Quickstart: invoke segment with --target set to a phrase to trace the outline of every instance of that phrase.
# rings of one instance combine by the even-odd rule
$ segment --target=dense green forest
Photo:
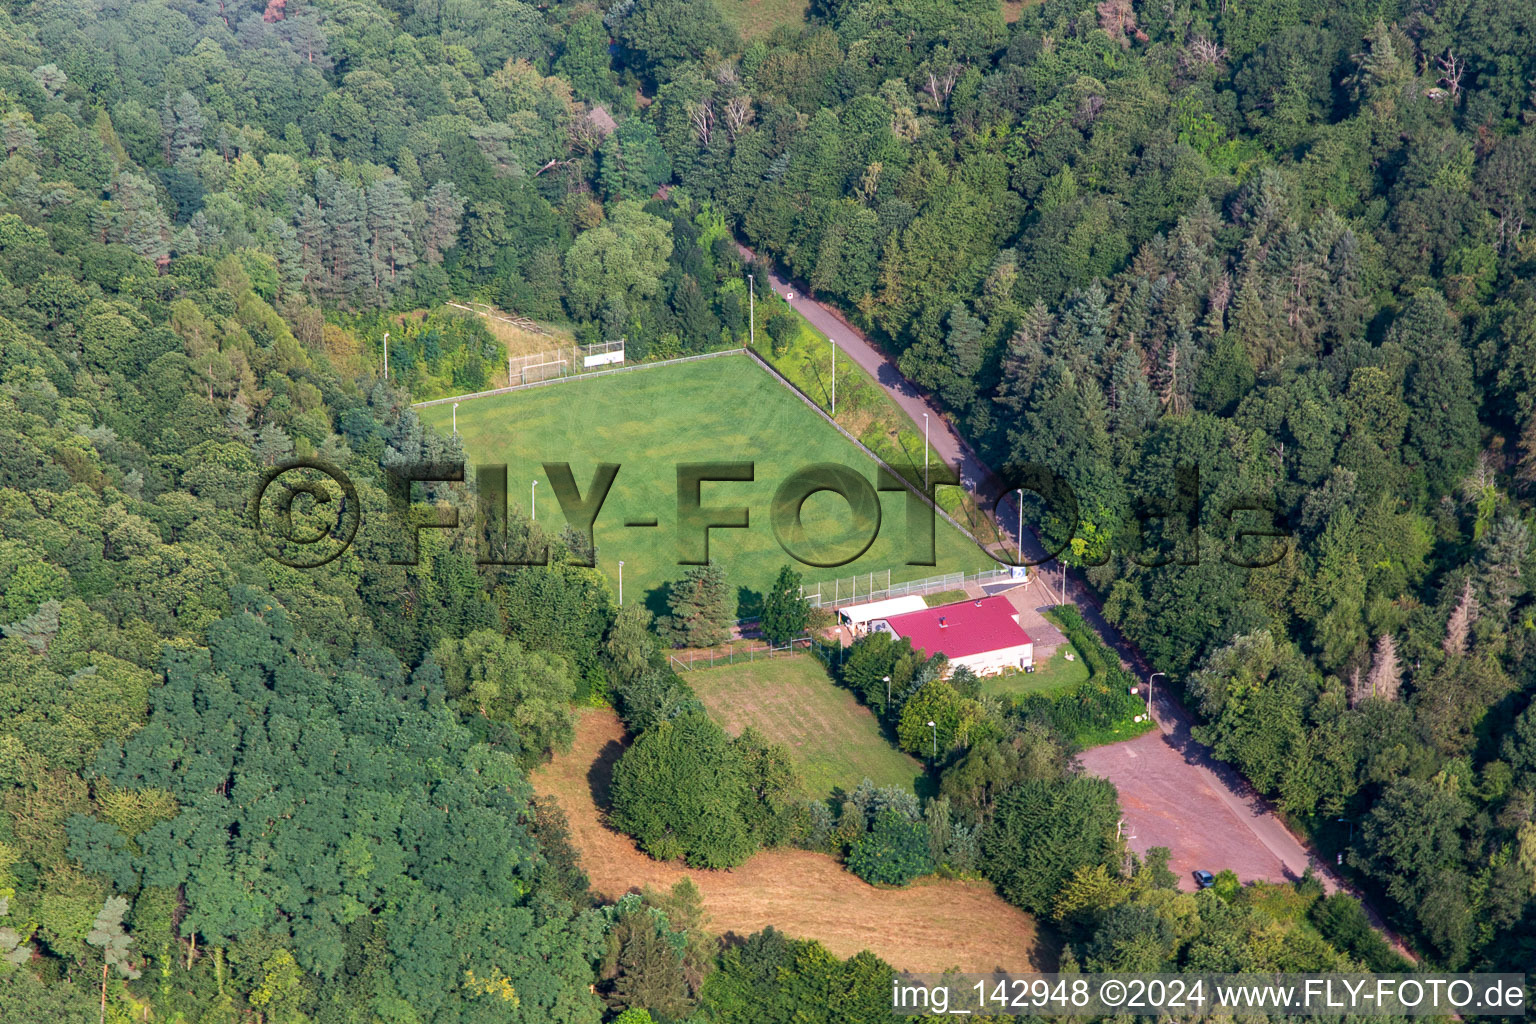
[[[738,238],[843,309],[946,405],[970,441],[998,468],[1040,462],[1069,481],[1079,506],[1072,537],[1057,507],[1039,509],[1040,529],[1102,594],[1106,614],[1172,678],[1212,746],[1321,841],[1342,846],[1343,818],[1359,823],[1348,865],[1427,960],[1446,967],[1521,969],[1536,961],[1536,621],[1530,502],[1536,470],[1536,115],[1536,7],[1490,0],[1236,3],[1046,0],[1007,24],[996,0],[815,0],[802,21],[744,41],[712,0],[623,0],[611,7],[512,0],[133,0],[113,5],[6,0],[0,15],[0,1013],[19,1022],[98,1019],[230,1023],[877,1020],[891,969],[769,931],[722,952],[701,926],[696,893],[645,894],[594,906],[558,808],[532,797],[525,772],[570,741],[572,702],[616,700],[636,734],[635,791],[679,748],[733,777],[728,834],[699,837],[698,856],[724,864],[781,841],[835,851],[863,876],[893,884],[937,867],[984,872],[1007,898],[1054,922],[1086,969],[1394,967],[1355,905],[1301,884],[1177,894],[1156,857],[1134,865],[1102,839],[1114,793],[1075,769],[1063,718],[981,706],[960,684],[926,691],[952,718],[931,811],[906,794],[857,794],[836,812],[780,802],[783,766],[771,744],[715,735],[639,620],[619,615],[604,576],[581,566],[489,567],[427,530],[418,565],[393,564],[399,542],[363,534],[352,554],[314,571],[265,558],[244,517],[259,471],[292,454],[322,457],[352,473],[368,510],[383,511],[382,467],[460,454],[409,411],[413,388],[484,386],[500,355],[482,325],[439,308],[456,297],[572,325],[583,341],[627,336],[633,358],[706,350],[743,337],[747,296]],[[1232,565],[1243,514],[1289,531],[1268,569]],[[897,664],[922,693],[922,660],[900,651],[866,654],[862,697]],[[388,381],[378,375],[380,329],[425,309],[397,333]],[[634,831],[667,831],[637,799]],[[1198,509],[1177,471],[1199,466]]]

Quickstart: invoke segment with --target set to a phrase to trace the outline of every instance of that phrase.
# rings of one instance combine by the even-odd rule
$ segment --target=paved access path
[[[840,350],[873,377],[920,429],[928,415],[929,443],[941,460],[959,470],[961,482],[970,494],[987,495],[995,475],[959,436],[920,390],[902,375],[892,360],[832,308],[807,298],[799,286],[788,282],[774,270],[769,275],[773,290],[781,296],[793,294],[790,305],[816,328],[829,337]],[[753,259],[753,252],[744,246],[740,250],[746,258]]]
[[[1199,866],[1214,871],[1230,866],[1244,878],[1283,881],[1299,878],[1310,866],[1330,893],[1342,889],[1360,895],[1281,822],[1268,802],[1231,766],[1218,760],[1190,734],[1193,716],[1166,693],[1154,686],[1154,715],[1160,729],[1134,740],[1090,750],[1083,758],[1085,766],[1115,783],[1122,793],[1122,807],[1138,852],[1154,845],[1170,845],[1175,866],[1186,867],[1184,884],[1191,885],[1187,871]],[[807,297],[801,284],[785,280],[775,269],[768,274],[774,291],[781,296],[793,295],[790,305],[870,374],[920,428],[927,416],[930,443],[940,457],[959,470],[960,481],[982,509],[990,508],[1001,485],[996,475],[950,425],[931,398],[901,374],[893,360],[833,308]],[[1153,675],[1146,658],[1103,615],[1097,596],[1078,575],[1047,559],[1034,533],[1026,531],[1021,541],[1026,557],[1040,565],[1034,581],[1045,581],[1058,598],[1076,604],[1089,626],[1144,682]],[[1010,494],[998,505],[1003,532],[1018,544],[1018,507]],[[1380,916],[1366,903],[1371,921],[1386,932]],[[740,250],[749,261],[755,254],[743,245]],[[1216,858],[1198,864],[1196,857]]]

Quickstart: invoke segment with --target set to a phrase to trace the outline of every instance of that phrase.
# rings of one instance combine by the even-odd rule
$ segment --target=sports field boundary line
[[[960,523],[913,483],[840,424],[825,410],[784,375],[750,347],[739,347],[666,360],[577,374],[480,392],[413,403],[411,408],[420,408],[512,393],[533,388],[650,368],[658,368],[725,356],[744,354],[763,369],[878,466],[884,470],[974,544],[989,558],[994,558],[969,529]]]
[[[908,491],[917,496],[935,512],[967,538],[989,557],[993,557],[971,531],[944,510],[930,497],[841,425],[825,410],[791,381],[755,351],[749,347],[741,350],[797,397],[880,467],[904,485]]]
[[[522,390],[614,374],[675,365],[724,356],[740,354],[749,351],[744,348],[733,348],[670,359],[573,374],[489,390],[412,403],[411,408],[415,409],[517,392]]]

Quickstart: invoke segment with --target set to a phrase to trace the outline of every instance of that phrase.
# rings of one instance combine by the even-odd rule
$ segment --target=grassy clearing
[[[1004,23],[1012,24],[1020,20],[1024,11],[1029,7],[1038,5],[1044,0],[1001,0],[1001,5]]]
[[[767,34],[780,25],[799,25],[804,23],[808,3],[804,0],[714,0],[726,20],[735,26],[742,38],[748,41]]]
[[[788,747],[799,766],[809,797],[825,797],[837,789],[852,791],[865,777],[880,785],[897,785],[914,792],[923,770],[919,762],[891,746],[882,734],[874,715],[849,693],[834,684],[815,655],[796,655],[689,672],[685,677],[713,718],[729,733],[735,736],[749,726]]]
[[[644,600],[654,610],[664,609],[664,584],[683,575],[677,525],[677,464],[695,462],[754,462],[754,481],[703,483],[701,500],[706,508],[747,507],[749,528],[710,530],[709,554],[748,606],[766,589],[781,566],[792,561],[774,537],[769,514],[773,493],[790,474],[825,461],[848,466],[873,483],[876,471],[866,456],[834,431],[797,397],[744,356],[724,356],[683,365],[589,378],[465,402],[458,409],[458,427],[470,463],[507,463],[511,504],[529,512],[531,483],[537,479],[537,517],[548,532],[557,533],[565,524],[541,464],[568,461],[580,491],[586,495],[597,463],[614,462],[622,466],[595,526],[600,564],[615,582],[623,559],[626,600]],[[808,583],[890,570],[892,582],[990,567],[994,563],[964,536],[940,520],[935,527],[937,566],[909,566],[903,493],[881,493],[881,528],[868,550],[849,564],[829,569],[797,565]],[[808,498],[801,511],[810,549],[825,555],[850,555],[860,544],[845,500],[824,491]],[[445,432],[451,429],[452,409],[447,404],[420,409],[423,421]],[[626,527],[625,523],[654,520],[658,525]]]
[[[984,678],[982,685],[983,694],[999,696],[1033,693],[1053,694],[1086,681],[1090,674],[1089,668],[1070,643],[1063,643],[1046,664],[1038,666],[1034,673],[1015,672]],[[1067,660],[1068,651],[1074,655],[1073,660]]]
[[[524,356],[575,345],[575,335],[569,328],[543,323],[538,324],[542,331],[533,331],[495,317],[482,317],[482,321],[493,336],[504,345],[508,356]]]
[[[924,601],[930,608],[958,602],[966,599],[969,595],[963,590],[950,590],[923,596]]]
[[[700,887],[709,931],[746,936],[771,925],[793,937],[819,940],[841,958],[867,949],[899,969],[914,971],[1055,971],[1060,948],[1051,933],[1040,934],[1032,917],[1003,901],[988,882],[925,878],[904,889],[878,889],[863,882],[825,854],[787,849],[760,852],[738,868],[724,871],[689,869],[653,860],[636,849],[632,840],[608,827],[603,817],[612,765],[624,749],[624,728],[610,709],[590,709],[579,714],[574,747],[531,775],[536,792],[554,796],[569,818],[572,838],[595,892],[611,900],[640,885],[666,889],[685,876]]]

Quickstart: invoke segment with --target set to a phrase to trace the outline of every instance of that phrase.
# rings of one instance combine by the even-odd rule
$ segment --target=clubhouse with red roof
[[[1009,669],[1029,669],[1033,663],[1033,641],[1019,623],[1019,614],[1005,595],[996,595],[902,613],[868,621],[869,628],[885,630],[908,639],[914,650],[921,650],[930,656],[941,653],[948,659],[950,671],[962,665],[979,675],[990,675]]]

